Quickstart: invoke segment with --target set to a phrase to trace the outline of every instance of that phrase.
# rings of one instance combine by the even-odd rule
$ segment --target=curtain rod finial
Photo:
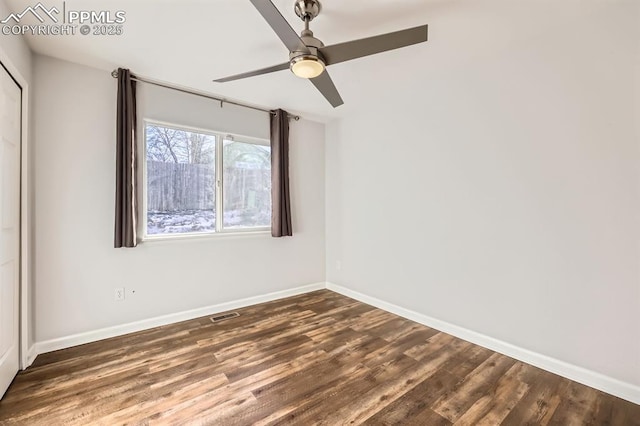
[[[111,76],[114,78],[117,78],[118,76],[118,71],[119,70],[115,69],[111,72]]]

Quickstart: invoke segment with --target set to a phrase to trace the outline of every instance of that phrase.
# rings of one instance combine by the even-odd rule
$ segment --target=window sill
[[[139,243],[156,243],[174,241],[188,241],[211,240],[221,239],[248,238],[258,238],[271,237],[271,230],[267,228],[265,229],[255,229],[243,231],[238,230],[214,233],[185,234],[145,236],[139,239]]]

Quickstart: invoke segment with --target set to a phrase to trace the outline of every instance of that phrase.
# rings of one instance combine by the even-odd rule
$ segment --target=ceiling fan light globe
[[[291,62],[291,71],[297,76],[301,78],[310,79],[317,77],[323,73],[325,68],[324,63],[320,60],[316,58],[312,57],[304,57],[300,58],[297,58]]]

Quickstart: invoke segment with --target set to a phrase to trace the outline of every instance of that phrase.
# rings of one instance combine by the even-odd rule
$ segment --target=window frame
[[[224,209],[223,191],[224,187],[224,160],[223,156],[225,139],[231,137],[234,142],[246,143],[255,145],[270,146],[270,140],[242,135],[234,133],[218,131],[152,119],[144,118],[142,122],[142,153],[141,182],[142,186],[140,207],[142,212],[139,233],[141,242],[188,239],[197,239],[228,236],[271,235],[271,226],[224,229],[223,225]],[[163,234],[147,234],[147,225],[148,182],[147,169],[147,129],[148,125],[207,135],[215,138],[215,195],[216,227],[215,231]]]

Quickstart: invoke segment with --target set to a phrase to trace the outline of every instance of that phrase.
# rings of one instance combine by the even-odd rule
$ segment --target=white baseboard
[[[38,342],[32,347],[33,357],[30,363],[35,359],[36,355],[84,344],[139,331],[219,313],[293,296],[317,290],[325,289],[325,282],[302,286],[295,288],[213,305],[178,313],[170,314],[134,322],[86,332],[49,340]]]
[[[545,370],[621,398],[640,405],[640,387],[554,358],[522,348],[468,329],[418,313],[333,283],[327,283],[325,288],[408,319],[454,336]]]
[[[31,366],[35,359],[37,355],[36,348],[35,344],[30,347],[29,348],[24,359],[24,364],[22,367],[22,371],[30,366]]]

